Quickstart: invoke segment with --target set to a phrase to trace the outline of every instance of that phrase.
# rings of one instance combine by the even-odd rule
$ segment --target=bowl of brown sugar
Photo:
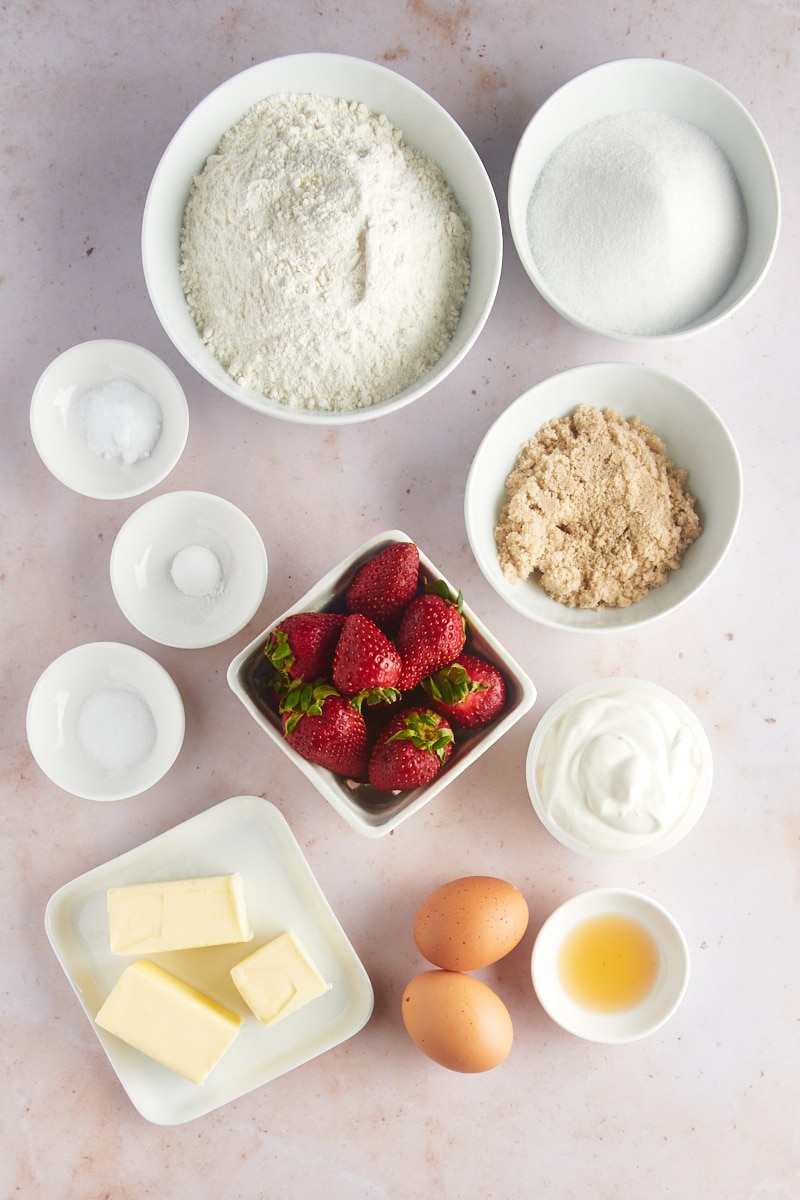
[[[516,399],[487,431],[471,466],[465,493],[465,521],[472,552],[488,581],[505,601],[526,617],[553,628],[583,632],[618,631],[640,626],[672,612],[694,595],[715,573],[734,538],[741,510],[743,485],[740,458],[730,434],[714,408],[692,388],[666,373],[634,363],[600,363],[571,368],[545,380]]]

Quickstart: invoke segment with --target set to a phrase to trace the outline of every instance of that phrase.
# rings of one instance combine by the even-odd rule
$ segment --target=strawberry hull
[[[345,611],[345,592],[355,572],[380,551],[393,544],[413,540],[400,530],[392,530],[376,535],[328,573],[233,659],[228,670],[228,684],[250,715],[278,747],[293,760],[298,768],[345,821],[360,834],[372,838],[386,835],[428,803],[484,753],[531,709],[536,699],[536,686],[466,603],[461,606],[467,627],[466,649],[489,660],[502,672],[506,685],[506,704],[501,714],[487,725],[474,731],[460,731],[448,761],[431,782],[424,786],[396,792],[379,792],[367,784],[343,778],[300,757],[285,740],[275,698],[269,686],[270,671],[264,667],[264,649],[270,632],[290,615],[310,611]],[[420,548],[420,574],[431,582],[442,580],[455,595],[458,591]],[[368,723],[375,722],[375,714],[368,715]],[[406,702],[413,703],[409,692]]]

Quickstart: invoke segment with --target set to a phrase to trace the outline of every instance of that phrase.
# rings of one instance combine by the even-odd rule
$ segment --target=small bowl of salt
[[[716,326],[740,308],[761,284],[774,258],[780,227],[780,190],[771,154],[751,114],[730,92],[707,76],[685,65],[660,59],[629,59],[597,65],[563,85],[534,113],[517,146],[509,178],[508,199],[509,225],[520,262],[540,294],[556,312],[579,328],[625,343],[654,343],[686,339]]]
[[[214,646],[239,633],[257,612],[266,590],[268,567],[264,543],[254,523],[236,506],[219,496],[199,491],[169,492],[145,502],[128,518],[117,534],[111,553],[110,568],[112,589],[123,614],[140,633],[165,646],[187,649]]]
[[[128,798],[146,791],[166,775],[182,748],[185,730],[185,716],[182,698],[172,678],[161,665],[143,651],[123,643],[97,642],[77,646],[61,655],[46,668],[33,688],[27,708],[26,729],[31,753],[44,774],[59,787],[76,796],[101,802]]]
[[[35,387],[29,412],[33,442],[43,462],[59,481],[80,494],[97,499],[120,499],[140,495],[163,481],[180,459],[188,437],[189,415],[185,394],[176,376],[164,362],[146,348],[121,340],[100,339],[76,345],[62,353],[44,370]]]

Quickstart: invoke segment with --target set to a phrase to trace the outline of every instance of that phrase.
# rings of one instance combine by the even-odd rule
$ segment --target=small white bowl
[[[712,785],[713,761],[708,738],[697,716],[678,696],[648,680],[616,677],[584,683],[561,696],[544,714],[532,735],[526,761],[526,780],[533,808],[547,831],[569,850],[597,859],[636,860],[654,857],[677,845],[695,826],[706,808]],[[545,773],[545,757],[549,755],[548,769]]]
[[[461,362],[484,327],[496,296],[502,262],[502,230],[496,197],[480,157],[459,125],[431,96],[395,71],[359,58],[339,54],[311,53],[276,58],[249,68],[218,86],[189,114],[168,145],[153,178],[145,206],[142,239],[143,266],[147,288],[158,318],[176,347],[193,368],[220,391],[249,408],[289,421],[315,425],[346,424],[371,419],[394,412],[429,392]],[[364,408],[334,412],[291,408],[238,384],[204,344],[186,302],[179,272],[179,243],[184,211],[193,175],[199,173],[225,133],[257,102],[280,92],[314,94],[352,99],[383,115],[402,130],[407,142],[437,162],[471,223],[471,280],[457,328],[440,361],[417,381],[390,398]]]
[[[393,793],[377,793],[367,784],[354,784],[298,755],[286,742],[278,715],[265,701],[259,699],[257,676],[259,665],[265,663],[264,648],[270,630],[292,613],[325,610],[344,611],[344,593],[353,574],[365,562],[393,542],[413,540],[400,530],[393,530],[376,535],[329,572],[297,602],[238,654],[228,668],[228,683],[251,716],[352,828],[364,836],[373,838],[386,835],[428,803],[484,753],[533,706],[536,696],[535,685],[465,602],[461,607],[469,629],[467,648],[497,664],[505,678],[507,693],[506,709],[494,722],[458,740],[446,766],[424,787]],[[455,596],[457,591],[420,549],[420,569],[431,582],[443,579]]]
[[[141,494],[163,481],[180,459],[188,437],[189,415],[185,394],[177,378],[167,365],[148,349],[125,341],[101,339],[77,345],[59,355],[44,371],[34,389],[30,410],[30,424],[34,444],[45,465],[58,480],[79,494],[96,499],[123,499]],[[120,457],[106,458],[89,447],[82,423],[82,397],[93,388],[117,379],[127,380],[158,401],[161,410],[162,426],[157,442],[149,455],[129,464]]]
[[[704,586],[719,567],[734,537],[741,512],[743,488],[741,464],[735,444],[718,414],[705,399],[679,380],[652,368],[630,363],[602,363],[576,367],[544,380],[507,407],[484,436],[469,471],[465,495],[465,520],[469,542],[480,569],[499,595],[517,612],[550,628],[580,632],[622,631],[641,626],[676,610]],[[524,443],[533,438],[546,422],[569,414],[582,403],[615,411],[627,419],[638,417],[664,441],[667,454],[679,468],[688,470],[687,490],[693,495],[704,532],[687,549],[679,569],[672,572],[666,583],[629,607],[595,610],[572,608],[549,597],[532,578],[514,586],[502,574],[494,533],[506,497],[505,482]]]
[[[611,888],[580,893],[562,904],[545,921],[535,939],[531,962],[532,981],[538,1000],[551,1019],[569,1033],[595,1043],[617,1044],[635,1041],[655,1032],[673,1015],[684,997],[690,973],[690,957],[685,937],[672,916],[657,902],[636,892]],[[591,1009],[577,1002],[566,988],[559,970],[559,954],[567,937],[585,920],[611,914],[633,919],[643,927],[657,948],[658,964],[655,982],[646,997],[632,1007],[620,1011],[604,1012]]]
[[[214,646],[237,634],[252,618],[263,600],[268,572],[267,554],[261,536],[252,521],[238,508],[222,497],[196,491],[168,492],[145,503],[126,520],[116,537],[109,562],[113,593],[123,613],[137,630],[162,645],[186,649]],[[219,564],[219,585],[205,593],[200,574],[195,585],[183,591],[173,580],[173,562],[184,549],[199,547],[209,560]],[[177,577],[186,589],[186,580],[179,572]]]
[[[176,685],[163,667],[144,652],[123,643],[100,642],[83,644],[64,653],[47,667],[34,686],[27,708],[26,729],[31,752],[42,771],[57,786],[74,795],[91,800],[108,801],[130,798],[152,787],[168,772],[182,747],[185,729],[184,707]],[[103,723],[101,757],[78,732],[82,709],[87,700],[96,706],[106,693],[123,692],[137,708],[137,720],[143,705],[151,712],[155,739],[148,755],[128,765],[110,765],[111,743],[127,736],[145,741],[135,729],[123,730],[119,720],[129,714],[107,715]]]
[[[781,211],[779,184],[773,160],[762,135],[750,114],[731,93],[707,76],[687,66],[663,59],[633,59],[604,63],[576,77],[557,90],[534,115],[518,143],[509,176],[508,207],[511,234],[522,266],[541,295],[555,311],[579,328],[622,342],[651,344],[682,340],[712,328],[737,311],[754,293],[770,268],[777,246]],[[681,119],[706,132],[725,154],[738,181],[747,215],[747,241],[738,272],[723,296],[710,310],[679,331],[640,337],[590,322],[565,306],[542,275],[533,256],[527,233],[527,212],[532,191],[548,159],[567,137],[598,119],[635,110],[659,111]]]

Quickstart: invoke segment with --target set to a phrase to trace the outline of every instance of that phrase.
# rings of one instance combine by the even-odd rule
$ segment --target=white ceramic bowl
[[[253,66],[221,84],[189,114],[169,144],[152,179],[144,213],[142,247],[145,280],[156,314],[175,346],[196,371],[220,391],[252,409],[293,422],[322,425],[358,422],[393,412],[428,393],[452,371],[470,350],[488,318],[498,288],[502,257],[502,232],[496,197],[480,158],[462,129],[434,99],[404,77],[383,66],[345,55],[312,53],[278,58]],[[192,177],[199,172],[224,135],[250,107],[270,95],[281,92],[317,94],[354,99],[383,114],[403,131],[406,141],[438,162],[471,224],[471,282],[454,336],[438,363],[410,387],[370,407],[333,413],[291,408],[238,384],[203,343],[188,307],[179,274],[179,238]]]
[[[81,645],[67,651],[48,666],[35,684],[27,706],[26,727],[31,753],[46,776],[59,787],[79,797],[101,801],[119,800],[139,794],[155,784],[168,772],[182,747],[185,729],[184,707],[178,689],[164,668],[144,652],[122,643],[98,642]],[[136,721],[143,705],[149,708],[154,726],[154,741],[148,755],[127,765],[114,765],[112,757],[121,764],[126,754],[125,739],[144,745],[144,738],[129,719],[129,713],[110,703],[100,730],[95,727],[91,746],[78,732],[85,725],[80,715],[87,700],[94,706],[109,693],[124,692],[137,706]],[[94,739],[102,740],[102,754],[98,757]]]
[[[661,59],[626,59],[597,66],[566,83],[541,106],[525,129],[515,153],[509,178],[508,201],[510,231],[521,263],[535,287],[556,312],[575,325],[608,338],[633,343],[667,342],[687,338],[712,328],[738,310],[762,282],[772,262],[777,245],[781,211],[779,184],[771,154],[754,120],[738,100],[713,79],[689,67]],[[548,159],[567,137],[598,119],[634,110],[655,110],[681,119],[708,133],[728,159],[739,184],[747,216],[747,241],[738,272],[723,296],[706,313],[678,331],[641,337],[589,321],[563,304],[537,266],[527,235],[527,213],[531,193]]]
[[[377,793],[367,784],[348,785],[346,780],[304,759],[290,747],[283,736],[280,721],[274,709],[259,697],[256,672],[265,659],[263,652],[269,631],[291,613],[326,610],[344,611],[344,595],[348,582],[360,565],[392,543],[412,540],[402,531],[392,530],[375,536],[328,573],[294,605],[279,617],[235,657],[228,670],[228,683],[253,718],[351,827],[364,836],[375,837],[386,835],[428,803],[473,763],[533,706],[536,696],[535,685],[465,602],[462,609],[469,631],[468,647],[499,666],[506,681],[507,701],[505,710],[495,721],[467,736],[459,737],[447,764],[428,786],[396,793]],[[429,580],[445,579],[453,594],[457,591],[420,549],[420,568]]]
[[[739,455],[727,429],[711,405],[687,385],[664,373],[638,364],[606,363],[576,367],[546,379],[510,404],[490,428],[479,446],[469,473],[465,493],[465,523],[472,551],[487,580],[510,606],[523,615],[552,628],[581,632],[621,631],[640,626],[677,609],[707,583],[721,563],[735,535],[741,509],[743,485]],[[505,482],[524,443],[534,437],[547,421],[569,414],[582,403],[613,410],[628,418],[638,417],[665,441],[667,455],[688,473],[687,488],[695,498],[703,532],[687,549],[679,569],[672,572],[666,583],[629,607],[593,610],[568,607],[549,597],[532,578],[513,586],[501,572],[494,533],[505,498]]]
[[[576,895],[556,909],[545,921],[535,939],[531,961],[532,981],[538,1000],[551,1019],[568,1032],[589,1041],[608,1044],[632,1042],[655,1032],[673,1015],[683,998],[688,984],[690,961],[686,939],[672,916],[658,903],[639,893],[622,889],[599,889]],[[559,969],[559,954],[566,939],[581,922],[611,914],[635,920],[652,939],[657,951],[658,961],[656,978],[648,994],[634,1006],[618,1011],[599,1011],[576,1002]]]
[[[263,599],[269,569],[264,543],[254,524],[241,510],[223,498],[201,491],[168,492],[145,503],[128,518],[115,538],[110,561],[111,586],[122,612],[136,629],[158,643],[176,648],[199,648],[219,644],[239,632],[255,614]],[[186,551],[206,557],[198,564],[180,569]],[[215,578],[200,568],[215,569],[218,564],[219,582],[212,587]],[[177,555],[182,555],[178,563],[175,583],[173,568]]]
[[[587,682],[562,695],[544,714],[531,737],[526,763],[527,786],[533,807],[543,826],[564,846],[587,857],[623,860],[652,858],[675,846],[695,827],[707,805],[713,777],[713,759],[707,735],[695,713],[677,696],[649,680],[615,677]]]
[[[177,378],[167,365],[148,349],[125,341],[100,339],[77,345],[59,355],[44,371],[34,389],[30,409],[30,424],[34,444],[45,465],[58,480],[76,492],[95,499],[119,499],[139,495],[163,481],[180,459],[188,437],[189,415],[185,394]],[[161,410],[162,424],[157,442],[148,456],[126,465],[120,457],[106,458],[88,447],[82,419],[82,398],[90,389],[117,379],[126,379],[157,400]]]

